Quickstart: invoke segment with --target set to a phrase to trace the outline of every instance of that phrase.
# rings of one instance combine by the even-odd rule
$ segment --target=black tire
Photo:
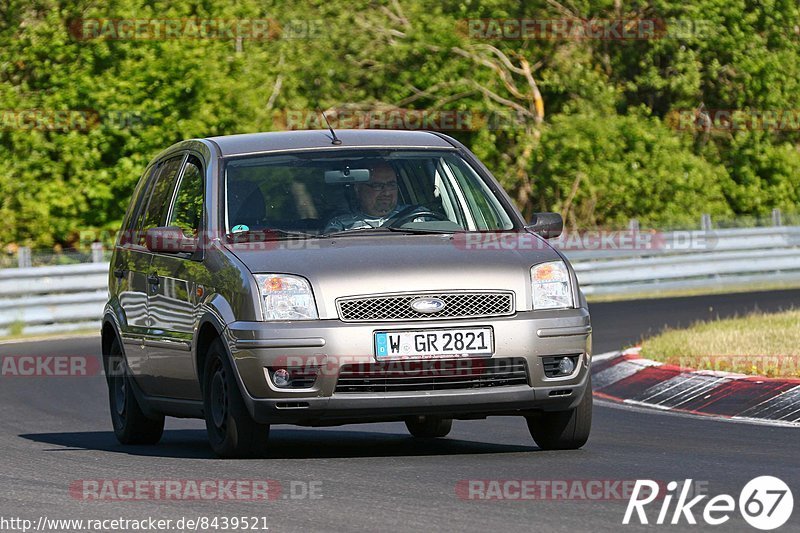
[[[407,428],[411,435],[417,438],[438,438],[447,436],[450,432],[452,428],[452,419],[439,417],[427,416],[420,416],[410,418],[405,421]]]
[[[114,432],[117,439],[123,445],[150,445],[158,443],[162,436],[164,428],[164,417],[151,418],[145,415],[136,399],[131,384],[132,378],[127,370],[119,341],[115,337],[110,347],[106,363],[107,380],[109,388],[109,405]]]
[[[563,450],[580,448],[587,442],[591,428],[593,398],[590,375],[584,396],[577,407],[567,411],[545,412],[525,417],[531,435],[538,446],[544,450]]]
[[[256,423],[250,415],[244,402],[229,360],[221,340],[217,339],[210,347],[206,359],[203,381],[203,391],[204,411],[209,442],[214,452],[221,457],[232,458],[259,457],[266,453],[270,426]]]

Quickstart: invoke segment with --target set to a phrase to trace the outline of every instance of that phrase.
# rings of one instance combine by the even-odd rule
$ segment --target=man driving
[[[372,167],[369,181],[364,183],[356,183],[354,188],[358,204],[358,211],[348,214],[335,217],[328,222],[324,233],[354,229],[374,227],[380,227],[388,220],[408,206],[398,205],[398,190],[397,175],[389,163],[382,161]]]

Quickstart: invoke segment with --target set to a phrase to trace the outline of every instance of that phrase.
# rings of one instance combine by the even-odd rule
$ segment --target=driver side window
[[[180,165],[185,156],[181,155],[159,163],[158,168],[153,178],[154,182],[149,185],[147,205],[140,212],[136,227],[136,241],[138,245],[145,246],[146,240],[145,236],[148,229],[162,225],[175,183]]]
[[[168,221],[166,226],[175,226],[180,228],[187,237],[197,237],[199,233],[203,214],[203,175],[201,163],[194,157],[190,157],[185,165]]]

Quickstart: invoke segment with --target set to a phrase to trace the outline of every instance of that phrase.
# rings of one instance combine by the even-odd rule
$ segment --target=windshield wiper
[[[452,230],[438,229],[415,228],[393,227],[389,226],[385,228],[393,232],[403,232],[411,234],[451,234],[456,232],[465,231],[462,229],[450,229]]]
[[[293,238],[307,239],[320,237],[321,236],[313,233],[291,230],[286,230],[275,228],[268,228],[261,230],[250,230],[233,233],[229,233],[228,237],[235,243],[261,242],[267,240],[287,240]]]
[[[320,235],[318,237],[328,237],[341,236],[351,234],[361,234],[374,232],[381,233],[393,232],[411,234],[451,234],[457,231],[463,231],[461,230],[446,230],[415,228],[411,228],[384,226],[379,226],[375,227],[366,227],[342,230],[337,231]]]
[[[321,237],[327,237],[340,236],[348,234],[359,234],[373,232],[379,232],[384,233],[389,231],[388,228],[377,226],[375,227],[364,227],[341,230],[334,231],[329,233],[325,233],[318,236]]]

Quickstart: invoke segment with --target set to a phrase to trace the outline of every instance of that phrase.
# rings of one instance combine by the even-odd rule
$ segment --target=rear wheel
[[[209,441],[214,452],[223,457],[257,457],[266,452],[270,426],[256,423],[250,415],[244,402],[229,360],[221,342],[218,338],[210,347],[206,359],[203,386],[204,412]]]
[[[109,405],[115,435],[120,444],[155,444],[159,442],[163,433],[164,425],[164,417],[151,418],[146,416],[137,401],[133,392],[131,382],[132,378],[127,371],[119,341],[115,338],[112,343],[109,351],[106,368],[108,373],[107,377],[109,388]]]
[[[570,410],[564,411],[538,413],[534,415],[526,416],[527,424],[532,437],[538,446],[544,450],[554,450],[577,449],[583,446],[587,441],[591,430],[592,410],[592,397],[591,376],[588,383],[582,399],[578,406]]]
[[[452,428],[452,419],[439,417],[425,416],[419,416],[410,418],[405,421],[408,430],[412,436],[419,438],[438,438],[447,436],[450,432]]]

